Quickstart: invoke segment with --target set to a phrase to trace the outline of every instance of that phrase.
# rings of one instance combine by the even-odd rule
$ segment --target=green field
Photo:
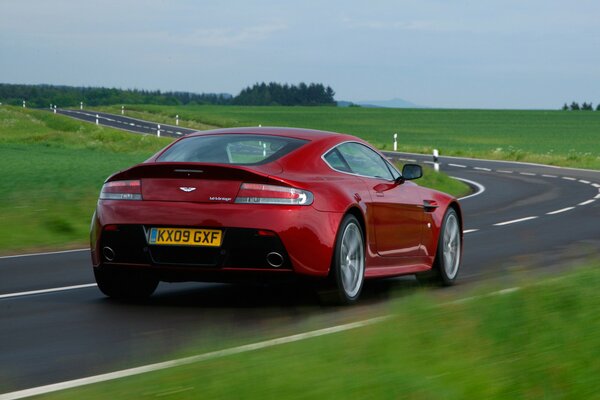
[[[169,143],[172,139],[143,135],[138,135],[99,126],[42,111],[2,106],[0,110],[0,230],[0,255],[22,251],[77,247],[86,246],[91,218],[102,183],[110,174],[144,160]],[[429,172],[419,182],[424,185],[459,195],[469,190],[465,185],[440,174]]]
[[[600,262],[592,262],[587,268],[558,278],[528,285],[521,290],[500,295],[483,295],[467,301],[455,302],[455,297],[442,299],[431,291],[408,290],[394,294],[391,320],[354,330],[229,356],[43,396],[50,399],[147,399],[165,397],[172,399],[267,399],[276,398],[295,399],[316,398],[331,399],[584,399],[599,398],[600,319],[596,316],[600,303]],[[476,293],[489,293],[493,288],[480,288]],[[208,349],[204,347],[196,353],[191,348],[187,354],[198,354]],[[461,298],[475,294],[462,294]]]
[[[407,109],[312,107],[267,107],[199,106],[172,107],[164,106],[128,106],[127,114],[173,125],[175,114],[180,116],[182,125],[200,129],[213,127],[256,126],[287,126],[319,129],[353,134],[361,137],[382,149],[391,150],[394,132],[398,134],[399,150],[408,152],[429,153],[435,148],[439,149],[442,155],[449,155],[493,159],[523,161],[574,167],[600,169],[600,112],[488,110]],[[120,107],[107,107],[105,111],[120,113]]]
[[[136,135],[73,120],[69,118],[44,112],[1,106],[0,111],[0,220],[0,253],[8,253],[20,250],[65,248],[84,245],[88,238],[91,218],[102,183],[109,175],[134,163],[142,161],[168,143],[170,139],[160,139],[148,136]]]

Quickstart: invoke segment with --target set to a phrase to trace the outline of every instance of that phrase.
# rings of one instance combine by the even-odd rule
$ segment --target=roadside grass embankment
[[[175,115],[179,115],[182,125],[199,129],[203,127],[266,126],[292,126],[349,133],[363,138],[381,149],[391,150],[394,132],[398,134],[398,142],[400,151],[430,154],[434,148],[440,150],[442,155],[529,162],[580,168],[600,169],[600,113],[544,110],[463,110],[441,109],[407,109],[312,107],[186,106],[167,106],[137,105],[128,107],[126,113],[139,118],[174,124]],[[120,113],[120,107],[104,107],[105,111]]]
[[[306,398],[439,399],[513,399],[517,398],[578,399],[598,398],[600,367],[600,319],[596,316],[600,305],[600,261],[591,261],[588,266],[558,278],[533,281],[518,290],[490,293],[496,289],[480,287],[463,301],[456,301],[456,292],[450,295],[429,290],[409,290],[395,296],[390,318],[384,322],[348,331],[207,360],[191,364],[55,393],[42,397],[49,399],[147,399],[167,396],[172,399],[229,398],[263,399],[268,398],[302,399]],[[199,354],[191,348],[188,354]]]
[[[147,158],[171,140],[129,133],[77,121],[70,118],[41,111],[2,106],[0,110],[0,199],[0,254],[14,253],[23,250],[69,248],[85,245],[88,239],[90,222],[102,183],[110,174]]]
[[[42,111],[3,106],[0,110],[0,209],[0,254],[12,254],[25,251],[61,249],[87,246],[90,223],[100,189],[105,179],[113,173],[146,159],[169,143],[173,139],[134,134],[75,120],[61,115]],[[469,189],[464,185],[454,186],[456,182],[444,175],[427,174],[419,183],[460,195]]]

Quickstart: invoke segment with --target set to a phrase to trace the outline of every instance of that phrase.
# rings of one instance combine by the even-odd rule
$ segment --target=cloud
[[[180,43],[188,46],[203,47],[234,47],[260,41],[267,39],[277,33],[287,29],[286,25],[282,23],[267,24],[242,28],[228,28],[196,29],[186,34],[184,32],[176,37],[170,35],[171,39],[175,39]]]

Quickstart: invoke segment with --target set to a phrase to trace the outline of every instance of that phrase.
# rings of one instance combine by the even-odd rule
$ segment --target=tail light
[[[314,198],[311,192],[299,189],[289,187],[250,183],[243,183],[234,203],[251,204],[270,204],[293,205],[308,205],[312,204]]]
[[[125,181],[114,181],[105,183],[102,188],[100,195],[100,200],[142,200],[141,181],[139,180],[127,180]]]

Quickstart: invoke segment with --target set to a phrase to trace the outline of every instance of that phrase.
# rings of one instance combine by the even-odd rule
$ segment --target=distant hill
[[[425,108],[424,106],[418,105],[403,99],[396,98],[389,100],[383,100],[361,101],[355,103],[364,107],[371,107],[394,108]]]

